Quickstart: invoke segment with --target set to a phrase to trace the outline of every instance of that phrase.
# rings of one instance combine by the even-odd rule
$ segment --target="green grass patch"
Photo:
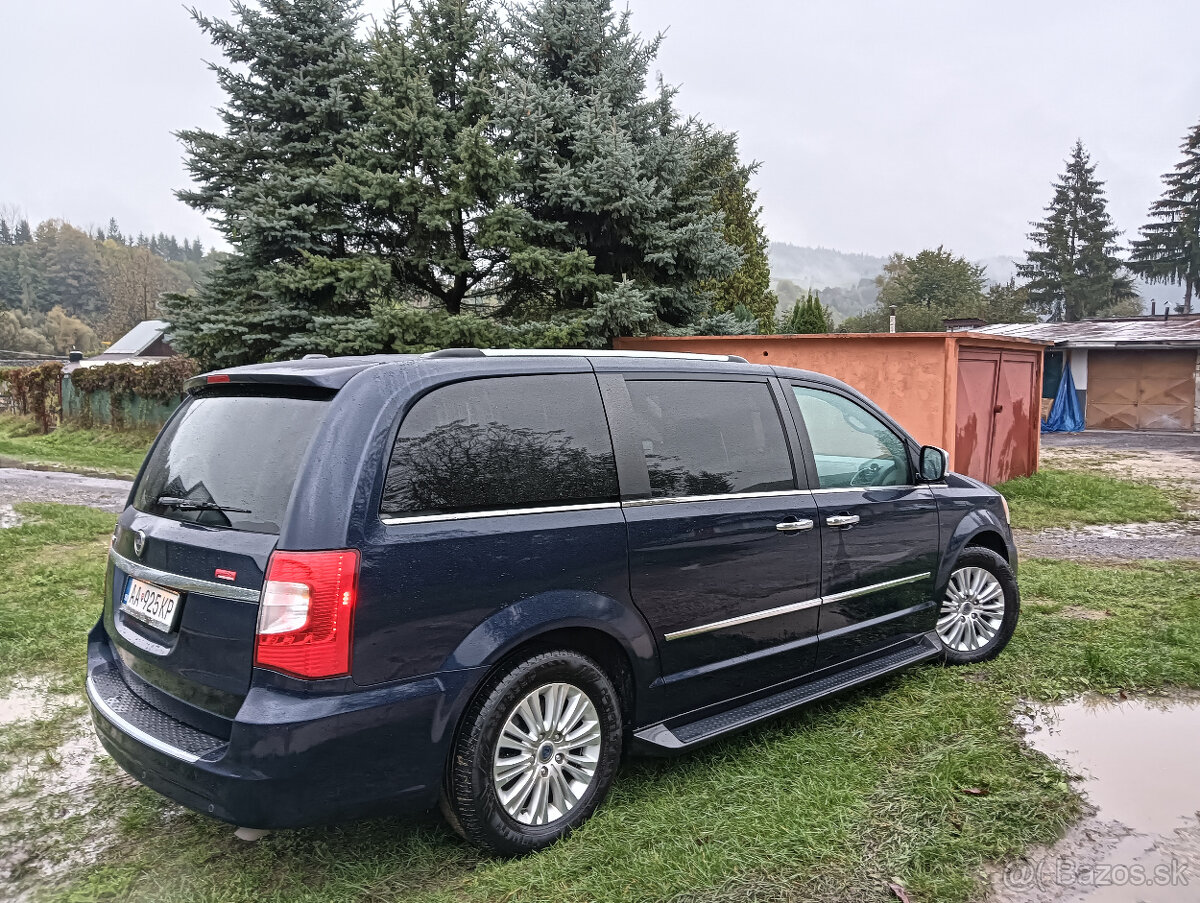
[[[1181,511],[1166,492],[1155,486],[1092,473],[1045,468],[1030,476],[1013,479],[996,487],[1008,499],[1014,528],[1037,529],[1059,526],[1111,524],[1175,520],[1181,516]]]
[[[897,876],[915,900],[964,901],[979,898],[981,866],[1018,855],[1031,844],[1052,841],[1080,814],[1081,804],[1057,766],[1026,747],[1010,716],[1021,699],[1053,701],[1084,691],[1155,690],[1171,686],[1200,686],[1200,563],[1178,562],[1098,568],[1063,562],[1030,561],[1021,566],[1026,605],[1012,645],[994,662],[963,668],[924,666],[675,760],[633,760],[624,767],[608,803],[574,836],[542,853],[511,862],[483,857],[431,817],[383,820],[274,834],[254,845],[238,842],[229,827],[181,809],[143,788],[104,783],[96,791],[96,820],[35,815],[21,828],[23,847],[57,856],[63,831],[107,838],[97,862],[72,869],[44,897],[59,901],[139,900],[166,903],[348,903],[356,901],[579,903],[586,901],[890,900],[885,882]],[[1085,620],[1071,615],[1079,607],[1107,612],[1104,620]]]
[[[41,434],[33,419],[10,414],[0,414],[0,457],[7,457],[24,463],[60,465],[66,467],[129,476],[135,475],[157,432],[153,430],[116,431],[105,429],[85,429],[67,423],[48,434]]]
[[[21,526],[0,531],[0,625],[0,688],[13,677],[37,675],[53,679],[72,678],[75,686],[81,686],[87,633],[101,612],[107,546],[116,518],[113,514],[82,507],[48,504],[22,504],[14,507],[26,520]]]

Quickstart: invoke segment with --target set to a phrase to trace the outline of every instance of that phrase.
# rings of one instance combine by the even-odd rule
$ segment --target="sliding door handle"
[[[799,519],[776,524],[776,530],[782,532],[800,532],[813,529],[814,525],[814,521],[810,519]]]
[[[858,515],[839,515],[826,518],[826,525],[833,527],[848,527],[859,523],[860,519]]]

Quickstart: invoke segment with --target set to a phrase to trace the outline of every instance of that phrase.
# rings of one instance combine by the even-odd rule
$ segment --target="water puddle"
[[[1031,852],[1028,857],[1010,864],[993,877],[993,903],[1196,903],[1200,894],[1200,694],[1181,697],[1113,699],[1091,695],[1063,705],[1036,709],[1017,719],[1033,747],[1066,765],[1070,773],[1081,776],[1080,788],[1096,811],[1053,847]]]
[[[12,504],[0,504],[0,529],[5,529],[17,527],[23,523],[23,519],[16,511]]]
[[[30,684],[18,683],[7,693],[0,697],[0,727],[20,721],[33,720],[44,717],[52,706],[44,688],[36,688]]]

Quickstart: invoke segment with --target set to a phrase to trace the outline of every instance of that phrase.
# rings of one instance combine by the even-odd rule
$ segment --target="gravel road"
[[[122,510],[132,485],[132,481],[85,476],[68,473],[7,468],[0,468],[0,520],[4,509],[10,509],[13,504],[23,502],[49,502],[89,506],[116,513]]]
[[[1041,465],[1111,474],[1116,477],[1156,484],[1173,493],[1188,510],[1177,522],[1146,524],[1134,524],[1048,529],[1040,532],[1018,531],[1017,544],[1023,557],[1050,557],[1082,560],[1200,559],[1200,434],[1114,431],[1089,431],[1078,434],[1043,434]]]

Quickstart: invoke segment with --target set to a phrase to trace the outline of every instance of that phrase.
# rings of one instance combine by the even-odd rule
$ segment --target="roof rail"
[[[424,357],[433,359],[452,358],[503,357],[606,357],[699,360],[724,362],[749,363],[745,358],[733,355],[656,351],[565,349],[503,349],[449,348],[423,354]]]

